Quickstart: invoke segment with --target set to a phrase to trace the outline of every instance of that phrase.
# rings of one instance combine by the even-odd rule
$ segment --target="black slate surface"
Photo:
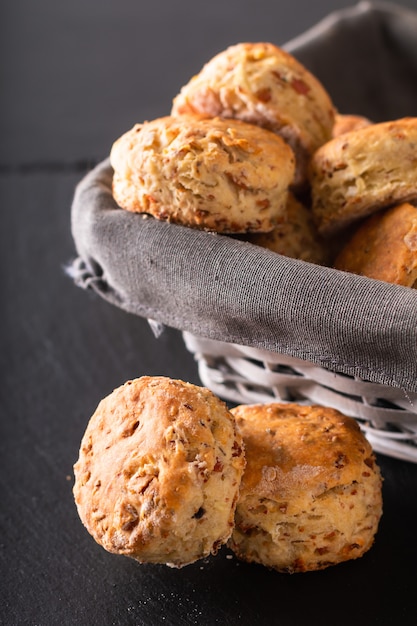
[[[224,549],[219,555],[178,571],[161,566],[141,566],[131,560],[106,553],[89,536],[80,523],[72,498],[72,468],[86,423],[101,398],[125,380],[144,374],[164,374],[198,383],[197,368],[177,332],[169,329],[157,340],[145,321],[111,306],[94,295],[77,289],[63,271],[74,252],[70,231],[70,207],[74,186],[94,162],[105,157],[114,138],[136,121],[165,113],[177,88],[215,52],[233,42],[263,39],[283,43],[345,3],[303,0],[275,2],[265,0],[198,3],[186,0],[146,2],[98,0],[64,2],[16,0],[2,4],[0,11],[0,110],[0,277],[2,289],[0,323],[0,623],[7,625],[203,625],[228,624],[300,626],[305,624],[342,625],[416,625],[415,595],[417,551],[415,534],[417,465],[379,456],[384,479],[384,514],[375,545],[362,559],[316,573],[286,576],[239,562]],[[412,0],[403,5],[417,8]]]

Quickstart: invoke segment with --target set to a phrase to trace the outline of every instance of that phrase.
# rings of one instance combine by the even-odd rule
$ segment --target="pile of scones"
[[[286,256],[336,268],[409,287],[417,287],[417,165],[417,117],[375,124],[360,115],[338,113],[322,84],[291,55],[270,43],[245,43],[232,46],[209,61],[174,99],[171,115],[136,125],[113,144],[110,159],[114,171],[113,195],[119,207],[184,226],[234,236]],[[142,376],[117,388],[99,404],[86,429],[75,468],[74,496],[81,520],[95,540],[110,552],[130,556],[142,563],[160,563],[179,568],[215,553],[225,544],[243,561],[258,563],[284,573],[313,571],[362,556],[372,546],[382,513],[382,477],[372,449],[356,421],[331,408],[285,403],[242,405],[231,409],[208,389],[162,376]]]
[[[339,114],[323,84],[289,53],[270,43],[242,43],[230,47],[212,58],[174,97],[171,115],[134,126],[114,143],[109,157],[114,170],[113,196],[120,207],[186,226],[239,237],[283,255],[409,287],[417,286],[417,209],[413,202],[417,200],[417,118],[411,117],[378,123],[356,114]]]
[[[125,383],[100,402],[86,429],[75,466],[74,496],[81,520],[94,539],[109,552],[129,556],[142,563],[164,564],[179,568],[216,553],[225,543],[240,560],[260,564],[283,573],[309,572],[361,557],[373,544],[382,513],[381,474],[372,449],[355,420],[331,408],[285,403],[240,405],[231,409],[208,389],[179,380],[158,376],[143,376]]]

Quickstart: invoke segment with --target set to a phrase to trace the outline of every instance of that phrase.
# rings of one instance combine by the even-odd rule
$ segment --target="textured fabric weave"
[[[78,286],[91,288],[111,303],[129,312],[203,337],[265,349],[298,357],[335,371],[417,392],[417,291],[290,259],[231,237],[193,230],[122,210],[114,202],[111,191],[112,169],[107,159],[89,173],[77,186],[72,207],[72,230],[78,255],[70,270]],[[417,102],[417,18],[414,13],[379,4],[361,3],[356,7],[331,17],[286,47],[322,80],[342,112],[364,114],[377,121],[415,114]],[[350,53],[345,57],[348,40]]]

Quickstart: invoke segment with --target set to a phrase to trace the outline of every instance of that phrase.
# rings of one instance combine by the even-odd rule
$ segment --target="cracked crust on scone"
[[[417,179],[416,175],[417,159],[417,119],[412,117],[372,125],[340,135],[318,149],[312,158],[311,167],[312,207],[319,230],[323,235],[331,234],[357,220],[395,203],[406,202],[417,198]]]
[[[208,390],[182,381],[161,377],[144,376],[126,383],[100,402],[88,425],[81,444],[79,458],[74,467],[75,478],[74,495],[81,520],[97,542],[110,552],[129,556],[141,562],[164,563],[173,567],[181,567],[216,552],[232,533],[234,512],[245,461],[241,437],[225,404]]]
[[[130,211],[148,213],[159,219],[191,227],[225,233],[262,232],[272,230],[275,221],[285,209],[288,191],[294,176],[295,166],[293,152],[281,138],[266,130],[236,120],[212,119],[195,116],[184,116],[177,118],[168,116],[142,124],[138,124],[115,142],[109,156],[114,170],[113,195],[119,206]]]
[[[403,203],[379,212],[365,219],[344,247],[336,259],[334,264],[335,268],[379,280],[412,288],[417,288],[417,208],[409,203]]]
[[[265,405],[239,406],[232,410],[243,437],[247,463],[242,482],[235,518],[235,528],[228,544],[238,557],[245,561],[259,563],[276,570],[289,573],[318,570],[361,556],[372,546],[382,512],[381,477],[371,446],[362,433],[357,422],[330,408],[292,404],[272,403]]]
[[[289,53],[270,43],[240,43],[229,47],[212,58],[180,91],[173,101],[172,115],[199,114],[239,119],[268,129],[282,136],[292,147],[297,159],[296,186],[304,183],[307,163],[312,153],[321,145],[331,138],[335,112],[330,96],[318,79]]]

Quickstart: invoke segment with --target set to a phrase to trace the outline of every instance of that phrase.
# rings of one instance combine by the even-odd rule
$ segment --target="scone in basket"
[[[189,228],[121,210],[112,197],[112,169],[108,159],[95,167],[77,186],[72,209],[72,229],[78,255],[69,270],[79,286],[91,288],[110,303],[149,320],[157,331],[165,325],[182,331],[187,348],[196,356],[202,383],[233,404],[278,401],[296,401],[333,407],[358,420],[376,451],[402,459],[417,462],[417,290],[286,257],[236,238]],[[364,2],[330,16],[302,36],[283,46],[323,82],[340,112],[363,115],[377,122],[415,115],[417,100],[417,13],[385,4]]]

